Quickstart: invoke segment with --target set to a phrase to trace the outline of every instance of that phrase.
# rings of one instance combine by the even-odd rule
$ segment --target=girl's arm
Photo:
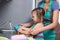
[[[20,24],[20,26],[29,27],[33,25],[34,23],[32,20],[31,22],[22,24]]]

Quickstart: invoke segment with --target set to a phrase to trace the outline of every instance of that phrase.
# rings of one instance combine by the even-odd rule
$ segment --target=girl
[[[20,34],[25,34],[28,39],[28,40],[33,39],[33,37],[36,37],[36,35],[32,35],[31,32],[31,30],[35,29],[33,28],[38,28],[35,26],[38,26],[41,28],[44,26],[43,23],[43,17],[45,12],[43,8],[34,8],[36,9],[32,10],[32,18],[34,22],[34,23],[31,28],[21,27],[18,29],[18,32],[22,33]],[[35,33],[38,34],[40,33],[39,32],[37,29],[38,32]],[[43,33],[41,33],[40,34],[42,34],[41,37],[42,35],[43,37]],[[11,38],[14,39],[15,35],[14,37]],[[41,26],[38,25],[43,25]],[[21,38],[20,36],[19,39]],[[17,35],[17,37],[18,37],[18,36]],[[31,39],[29,39],[29,38],[30,38]]]
[[[30,34],[31,30],[35,28],[35,26],[37,26],[39,24],[41,25],[43,24],[43,17],[45,12],[43,8],[35,8],[34,10],[32,10],[32,19],[33,19],[34,23],[31,28],[21,27],[18,29],[18,32],[20,32],[25,34]],[[37,30],[37,31],[39,31]],[[37,34],[38,34],[39,32]],[[39,27],[40,27],[40,26]]]

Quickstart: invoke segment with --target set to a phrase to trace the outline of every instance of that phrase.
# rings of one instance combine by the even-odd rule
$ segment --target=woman
[[[41,3],[41,5],[40,3],[38,7],[40,7],[44,8],[45,12],[44,20],[44,24],[45,26],[41,28],[39,26],[35,26],[38,28],[34,28],[31,32],[32,35],[36,35],[37,33],[38,32],[42,32],[43,31],[44,36],[44,40],[55,40],[56,36],[56,31],[53,29],[57,26],[58,22],[59,9],[58,3],[56,1],[48,0],[43,0]],[[31,26],[33,24],[33,20],[32,22],[25,24],[20,24],[23,26]],[[37,40],[38,40],[38,38],[34,38]],[[52,13],[53,15],[54,16],[51,15]],[[42,26],[41,24],[40,26]],[[50,3],[51,2],[53,3]],[[51,18],[51,16],[52,16],[52,17]],[[37,30],[38,30],[39,31],[37,31]],[[39,40],[40,40],[40,39],[39,38]]]
[[[44,1],[44,3],[42,3],[40,5],[38,5],[39,7],[43,7],[45,11],[45,16],[44,16],[44,25],[45,25],[45,28],[41,28],[44,29],[44,30],[41,30],[41,31],[44,31],[43,33],[44,33],[44,40],[55,40],[56,39],[56,31],[54,29],[58,23],[58,9],[59,9],[58,4],[56,1],[52,1],[52,0],[43,0]],[[55,7],[54,7],[55,6]],[[45,31],[44,31],[45,30]]]

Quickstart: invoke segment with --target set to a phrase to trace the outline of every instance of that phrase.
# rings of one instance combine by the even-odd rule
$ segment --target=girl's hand
[[[23,27],[21,27],[17,30],[19,31],[17,32],[24,33],[23,29],[22,31]]]
[[[31,34],[29,33],[31,29],[30,28],[22,27],[19,29],[18,28],[18,32],[20,32],[24,34]]]

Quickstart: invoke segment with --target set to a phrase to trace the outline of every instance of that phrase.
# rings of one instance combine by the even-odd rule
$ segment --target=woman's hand
[[[36,35],[43,30],[41,29],[45,26],[41,23],[40,23],[36,24],[36,25],[31,31],[32,36],[33,35]]]

